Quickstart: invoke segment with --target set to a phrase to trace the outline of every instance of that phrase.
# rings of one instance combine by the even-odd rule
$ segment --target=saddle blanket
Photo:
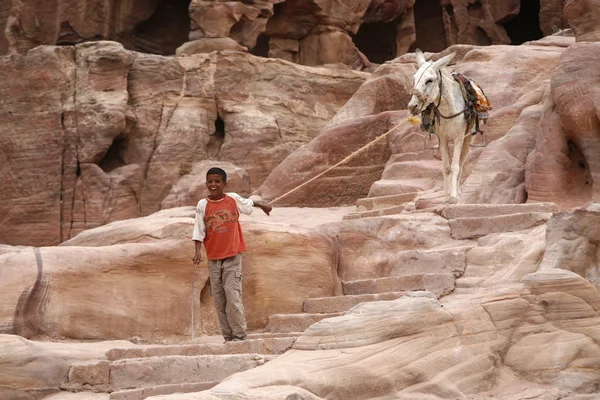
[[[487,116],[487,112],[493,108],[490,101],[485,94],[482,88],[473,80],[459,73],[455,72],[452,74],[455,80],[462,84],[463,94],[468,103],[472,104],[479,115],[480,119],[484,119],[483,114]]]

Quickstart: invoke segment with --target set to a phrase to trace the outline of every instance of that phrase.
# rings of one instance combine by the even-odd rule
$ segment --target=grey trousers
[[[246,338],[246,330],[247,328],[242,299],[242,258],[240,253],[238,255],[220,260],[208,260],[208,266],[210,277],[211,290],[222,334],[225,340],[231,340],[234,336],[240,338]]]

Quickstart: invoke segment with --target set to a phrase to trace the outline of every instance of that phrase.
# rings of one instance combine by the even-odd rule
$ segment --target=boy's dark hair
[[[212,167],[207,171],[206,176],[213,174],[216,174],[220,175],[223,180],[223,182],[226,182],[227,180],[227,176],[226,172],[222,169],[217,167]]]

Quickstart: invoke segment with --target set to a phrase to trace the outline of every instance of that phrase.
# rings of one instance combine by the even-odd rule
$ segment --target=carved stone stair
[[[154,345],[142,346],[134,348],[117,348],[109,350],[106,355],[109,361],[114,361],[126,359],[180,355],[185,356],[211,355],[242,354],[248,353],[269,355],[284,353],[293,343],[294,338],[278,337],[263,338],[257,341],[252,333],[247,341],[229,342],[225,344],[217,343],[178,345]]]
[[[405,193],[392,195],[372,197],[363,198],[358,200],[356,204],[357,212],[369,211],[388,208],[401,205],[411,201],[417,196],[418,192],[411,192]]]
[[[441,208],[440,214],[449,219],[452,237],[456,239],[475,239],[489,234],[525,230],[547,222],[554,212],[559,211],[555,203],[532,203],[530,204],[511,204],[503,205],[485,204],[463,205],[451,205]]]
[[[306,313],[340,313],[348,310],[358,304],[364,302],[394,300],[406,295],[406,292],[391,292],[387,293],[354,295],[347,295],[319,298],[313,298],[305,300],[303,306],[303,311]]]
[[[452,236],[456,239],[473,239],[492,234],[507,234],[533,228],[546,223],[553,213],[558,211],[557,205],[553,203],[528,203],[526,204],[468,204],[448,205],[436,210],[437,213],[449,220]],[[472,293],[478,291],[484,283],[486,279],[493,275],[497,265],[502,265],[511,261],[514,256],[512,246],[476,246],[469,254],[469,264],[464,275],[457,279],[455,285],[455,293],[460,294]]]
[[[201,391],[209,389],[230,375],[264,364],[291,347],[298,334],[249,334],[249,339],[245,341],[216,344],[223,339],[217,338],[211,342],[186,345],[143,345],[134,347],[116,348],[107,351],[106,360],[75,363],[70,368],[67,380],[60,388],[78,393],[60,392],[66,396],[75,396],[73,400],[95,400],[98,393],[89,392],[104,392],[105,396],[98,400],[142,400],[149,396]]]
[[[108,400],[142,400],[152,396],[167,395],[177,393],[189,393],[198,392],[210,389],[221,381],[214,381],[212,382],[189,383],[179,384],[171,384],[148,387],[137,389],[126,390],[113,392],[108,396]]]
[[[44,397],[43,400],[110,400],[110,397],[108,393],[79,392],[72,392],[63,391]]]
[[[406,160],[398,157],[398,155],[393,155],[386,165],[383,173],[381,179],[372,185],[369,193],[369,197],[377,197],[426,191],[437,185],[442,179],[441,161],[433,158],[424,159]]]
[[[366,211],[352,212],[348,214],[343,217],[344,220],[356,219],[370,217],[375,217],[388,215],[399,214],[405,209],[405,205],[395,206],[391,207]]]
[[[250,369],[267,362],[274,356],[254,354],[224,354],[218,355],[182,356],[178,355],[123,359],[111,362],[107,361],[80,363],[74,364],[69,371],[68,382],[62,387],[67,390],[90,389],[97,391],[116,391],[130,389],[137,389],[172,384],[205,383],[219,381],[234,373]]]
[[[550,213],[559,211],[558,206],[554,203],[545,202],[545,203],[506,204],[465,204],[447,205],[440,208],[439,213],[442,216],[449,219],[468,218],[489,217],[507,215],[521,213]]]
[[[271,315],[266,329],[268,332],[279,333],[294,333],[299,334],[305,330],[311,325],[323,319],[343,315],[343,312],[335,312],[333,313],[309,313],[287,314],[279,314]]]
[[[355,295],[397,292],[420,291],[428,291],[434,294],[436,298],[449,294],[454,290],[456,276],[450,273],[416,273],[412,274],[383,278],[349,281],[343,282],[343,290],[345,295]]]

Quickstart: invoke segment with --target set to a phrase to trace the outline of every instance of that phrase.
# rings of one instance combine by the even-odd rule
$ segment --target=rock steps
[[[107,360],[75,364],[70,368],[68,380],[61,389],[80,393],[64,392],[64,400],[142,400],[150,396],[194,392],[210,389],[228,376],[264,364],[290,348],[298,336],[311,325],[321,320],[342,315],[357,304],[365,302],[393,300],[411,293],[426,291],[439,298],[456,290],[461,292],[475,290],[484,279],[477,276],[463,276],[466,266],[467,254],[476,244],[470,244],[452,248],[409,250],[400,253],[388,272],[388,277],[342,281],[343,295],[329,297],[305,299],[301,314],[272,314],[264,333],[251,333],[246,341],[221,344],[214,341],[187,345],[149,345],[130,348],[114,348],[106,353]],[[487,234],[530,228],[546,221],[558,208],[551,203],[512,205],[456,205],[437,207],[431,210],[448,220],[452,236],[458,239],[474,239]],[[412,192],[370,198],[360,202],[361,213],[384,212],[398,206],[389,206],[395,201],[410,202],[417,193]]]
[[[249,335],[249,339],[245,341],[234,342],[230,342],[223,344],[201,344],[179,345],[166,345],[142,346],[138,348],[118,348],[112,349],[107,352],[107,357],[109,361],[114,361],[133,358],[138,358],[168,356],[178,355],[185,356],[210,355],[237,354],[242,354],[247,353],[268,355],[269,354],[279,354],[285,352],[293,343],[295,337],[266,337],[257,339],[255,335]]]
[[[380,180],[373,183],[369,193],[369,197],[374,197],[394,195],[417,192],[422,192],[431,189],[442,181],[441,161],[431,157],[420,151],[419,155],[412,158],[401,157],[401,155],[392,155],[385,167]]]
[[[450,273],[416,273],[414,274],[409,274],[384,278],[349,281],[343,282],[343,290],[345,295],[377,294],[395,292],[424,291],[428,291],[434,294],[436,298],[450,293],[454,290],[455,276]]]
[[[299,333],[291,334],[258,333],[250,335],[246,341],[221,343],[221,338],[215,337],[200,344],[178,345],[142,345],[134,347],[114,348],[106,352],[106,360],[75,363],[70,368],[67,380],[61,386],[61,395],[74,400],[98,399],[103,400],[141,400],[149,396],[202,391],[210,388],[232,374],[250,369],[268,362],[291,347]],[[98,398],[98,392],[103,392],[107,396]],[[54,397],[51,399],[59,399],[64,397]]]
[[[449,205],[440,209],[438,213],[449,220],[452,236],[456,239],[475,239],[489,234],[525,230],[544,223],[551,217],[552,213],[559,210],[555,203],[531,203],[529,204],[497,204]]]
[[[394,300],[406,295],[406,292],[391,292],[387,293],[352,295],[348,295],[320,298],[313,298],[305,300],[303,306],[303,311],[307,313],[332,313],[345,312],[359,303],[377,301]]]
[[[332,313],[309,313],[287,314],[275,314],[270,316],[266,329],[268,332],[279,333],[296,333],[299,335],[311,325],[323,319],[343,315],[343,312],[336,312]]]
[[[474,239],[491,234],[514,232],[533,228],[546,223],[553,213],[558,211],[557,205],[553,203],[529,203],[525,204],[498,204],[448,205],[436,212],[449,220],[452,237],[456,239]],[[494,258],[501,259],[509,257],[505,250],[479,247],[477,251],[479,258],[485,258],[485,265],[471,264],[467,273],[455,281],[455,293],[466,294],[478,291],[485,280],[484,276],[490,275],[490,264]]]
[[[403,179],[399,180],[395,179],[380,179],[372,184],[369,194],[370,197],[378,197],[402,194],[426,191],[436,186],[437,181],[429,178],[413,178],[411,179]]]
[[[244,371],[266,363],[276,355],[270,355],[245,353],[238,354],[199,355],[195,356],[169,355],[138,358],[129,358],[112,361],[85,362],[73,364],[69,370],[67,382],[63,384],[62,389],[74,391],[89,390],[96,392],[110,392],[122,390],[177,384],[205,383],[219,381],[234,373]]]
[[[116,391],[110,394],[107,398],[110,400],[142,400],[148,397],[162,395],[167,395],[177,393],[190,393],[203,391],[211,388],[221,382],[219,381],[214,381],[210,382],[191,383],[183,384],[172,384],[155,386],[138,389]]]
[[[45,397],[44,396],[43,400],[109,400],[111,396],[107,393],[103,393],[81,392],[74,392],[62,391]]]
[[[365,198],[357,200],[356,206],[358,212],[369,211],[388,208],[396,206],[412,201],[417,196],[418,192],[408,192],[399,194]]]
[[[377,209],[366,211],[352,212],[344,216],[344,220],[363,218],[370,217],[375,217],[389,215],[398,214],[405,210],[405,205],[398,205],[400,206],[395,206],[384,208]]]

